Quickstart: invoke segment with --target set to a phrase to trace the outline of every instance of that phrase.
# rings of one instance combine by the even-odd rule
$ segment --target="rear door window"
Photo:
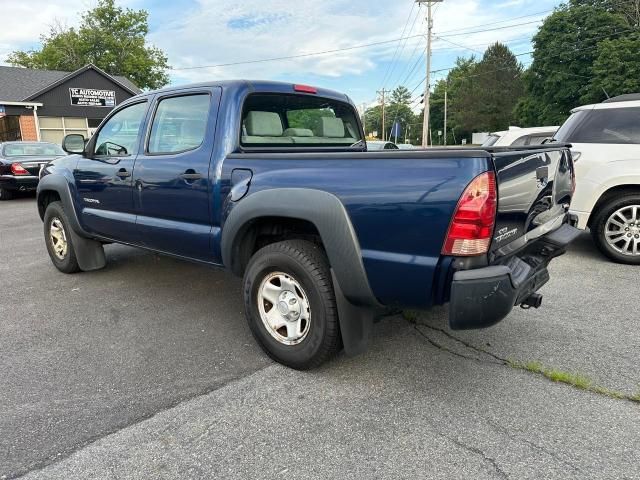
[[[266,94],[253,94],[248,97],[243,108],[241,143],[244,147],[349,147],[362,139],[359,126],[352,106],[346,103],[318,97],[303,95]]]
[[[179,96],[164,98],[159,103],[154,118],[149,139],[148,152],[152,154],[168,154],[182,152],[195,149],[201,145],[205,137],[210,101],[210,96],[206,94],[192,94],[194,95]]]
[[[632,108],[615,108],[597,109],[591,110],[584,120],[573,133],[569,135],[568,142],[579,143],[631,144],[640,144],[640,107]]]

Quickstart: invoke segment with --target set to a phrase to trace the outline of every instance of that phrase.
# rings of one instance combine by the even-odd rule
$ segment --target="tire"
[[[61,202],[56,201],[49,204],[46,209],[44,217],[44,231],[45,241],[49,255],[55,267],[60,271],[64,273],[75,273],[81,270],[77,261],[68,219],[65,213]],[[60,250],[61,240],[65,243],[66,247],[64,250]],[[52,232],[52,224],[55,228],[53,230],[57,230],[57,238]]]
[[[311,242],[300,240],[290,240],[271,244],[259,250],[251,259],[244,275],[243,288],[246,318],[252,333],[265,352],[274,360],[289,367],[300,370],[316,368],[337,353],[341,347],[341,340],[336,303],[328,260],[321,248]],[[276,301],[272,304],[262,294],[268,293]],[[275,319],[274,324],[270,326],[270,319]],[[284,321],[284,326],[278,327]]]
[[[10,190],[4,188],[0,188],[0,201],[5,200],[9,200],[13,198],[14,196],[13,192]]]
[[[615,262],[636,265],[640,265],[640,193],[630,193],[606,201],[599,207],[591,224],[591,232],[595,242],[600,251]]]

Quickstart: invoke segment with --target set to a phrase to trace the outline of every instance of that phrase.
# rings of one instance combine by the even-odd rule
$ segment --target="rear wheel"
[[[253,335],[268,355],[276,361],[295,369],[309,369],[317,367],[336,353],[340,348],[340,336],[336,304],[328,261],[323,251],[316,245],[308,241],[292,240],[271,244],[256,252],[248,265],[244,278],[244,292],[245,314]]]
[[[9,200],[13,198],[13,192],[4,188],[0,188],[0,200]]]
[[[601,252],[616,262],[630,264],[640,264],[640,194],[635,193],[620,196],[605,202],[599,209],[591,225],[592,234],[597,245]]]
[[[76,256],[72,239],[70,232],[68,219],[60,202],[51,202],[46,209],[44,219],[44,233],[46,245],[50,258],[57,269],[64,273],[73,273],[81,271]]]

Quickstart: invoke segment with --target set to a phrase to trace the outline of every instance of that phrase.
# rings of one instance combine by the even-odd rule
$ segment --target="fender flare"
[[[41,178],[38,184],[37,191],[37,203],[39,208],[39,212],[42,220],[44,219],[44,211],[40,211],[40,199],[43,194],[49,191],[56,192],[60,198],[72,229],[79,235],[85,237],[91,237],[82,227],[77,216],[77,213],[73,203],[68,179],[62,175],[56,174],[50,174]]]
[[[41,203],[40,200],[42,195],[46,192],[52,191],[57,193],[60,198],[64,211],[69,222],[71,239],[73,244],[79,266],[84,271],[89,271],[103,268],[106,264],[106,260],[103,245],[97,240],[90,238],[90,236],[81,226],[74,207],[69,186],[68,181],[64,176],[55,174],[49,174],[40,179],[37,189],[37,202],[40,215],[42,220],[44,220],[44,213],[40,207]]]
[[[352,355],[362,352],[367,346],[373,320],[378,310],[382,308],[372,292],[364,266],[359,243],[347,212],[342,203],[335,195],[320,190],[300,188],[282,188],[261,191],[251,194],[235,204],[225,221],[222,229],[221,250],[223,264],[235,274],[242,274],[234,257],[243,235],[254,220],[264,217],[282,217],[310,221],[318,230],[330,263],[336,296],[341,332],[346,353]]]

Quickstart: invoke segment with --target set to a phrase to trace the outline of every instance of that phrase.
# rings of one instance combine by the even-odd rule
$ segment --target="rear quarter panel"
[[[426,307],[432,303],[432,291],[434,275],[438,267],[442,245],[455,207],[464,188],[477,175],[491,168],[490,158],[452,158],[445,155],[441,158],[408,158],[409,153],[381,153],[345,154],[334,153],[318,154],[315,158],[294,154],[272,154],[232,155],[224,161],[221,178],[221,194],[223,200],[229,195],[231,170],[238,168],[251,169],[253,173],[249,195],[265,189],[286,188],[306,188],[326,191],[338,197],[346,209],[356,233],[371,288],[379,302],[386,305],[401,304],[405,306]],[[235,204],[225,200],[222,215],[224,220]]]

